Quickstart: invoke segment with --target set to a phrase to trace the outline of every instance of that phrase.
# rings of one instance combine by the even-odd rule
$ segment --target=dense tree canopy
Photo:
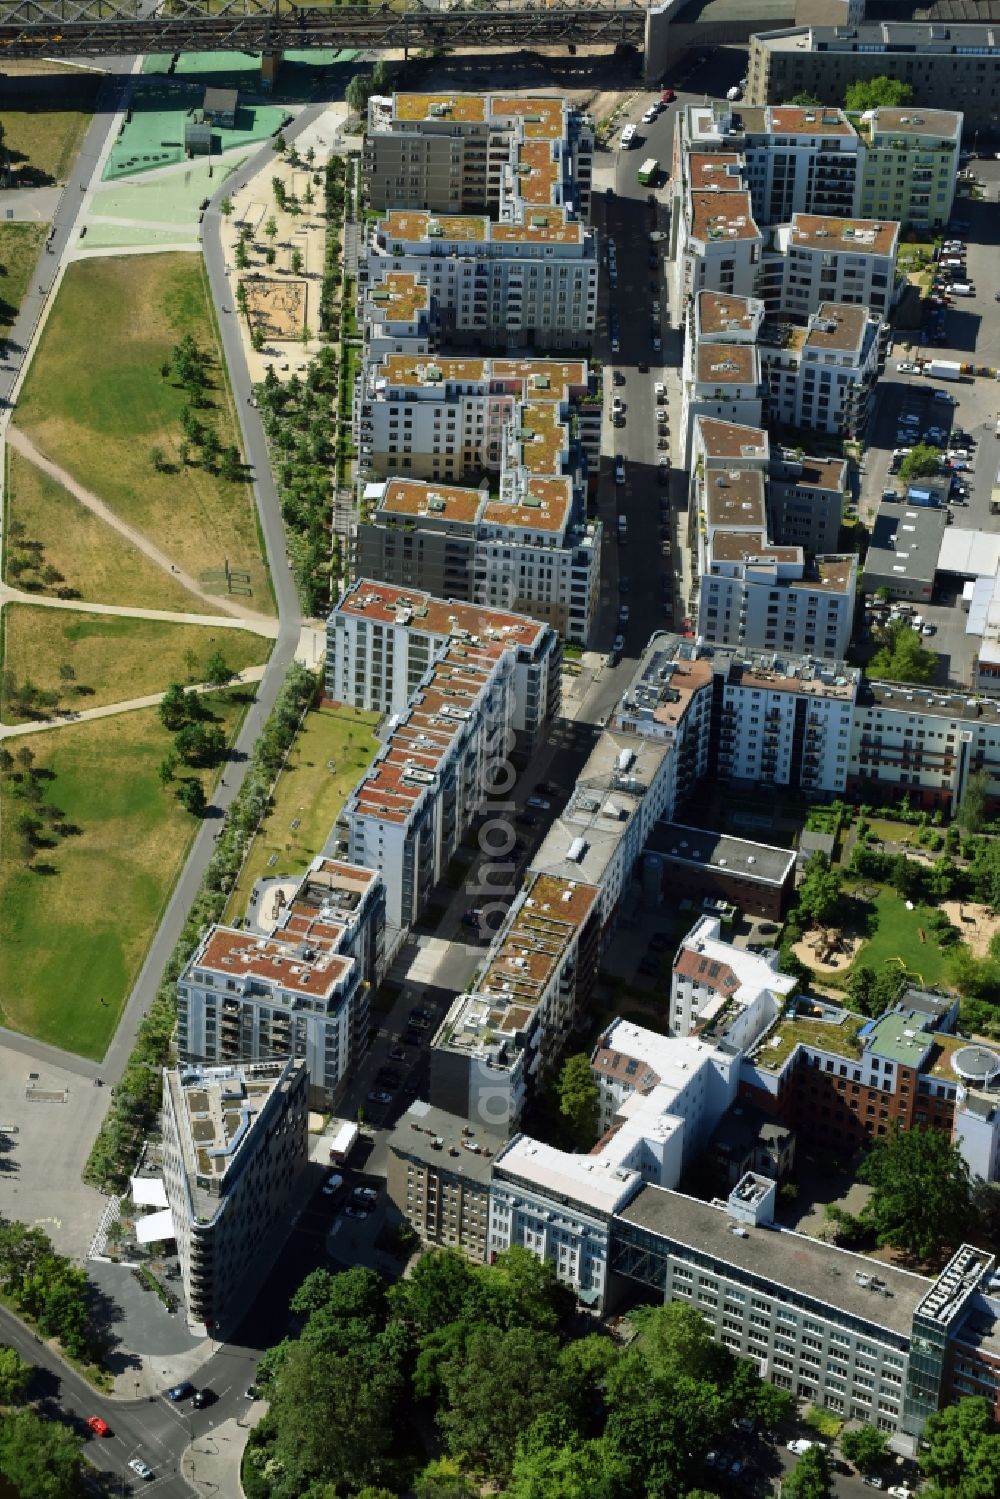
[[[798,910],[804,920],[821,924],[835,921],[840,913],[843,901],[842,878],[838,872],[832,869],[827,855],[817,851],[809,859],[798,894]]]
[[[970,1190],[968,1165],[945,1131],[918,1128],[901,1132],[898,1128],[876,1143],[860,1167],[859,1178],[873,1187],[872,1194],[860,1217],[875,1231],[879,1245],[896,1248],[920,1260],[930,1260],[961,1241],[969,1220]]]
[[[884,1434],[871,1425],[866,1424],[859,1427],[846,1430],[840,1438],[840,1447],[844,1456],[863,1474],[874,1473],[885,1460],[887,1455],[887,1440]]]
[[[849,85],[845,94],[845,108],[852,112],[861,112],[882,107],[902,107],[912,101],[913,91],[911,84],[883,75],[879,75],[868,80],[858,79]]]
[[[829,1461],[822,1447],[815,1445],[802,1454],[793,1470],[782,1480],[782,1499],[827,1499],[833,1492]]]
[[[978,1398],[967,1398],[945,1408],[929,1417],[923,1434],[930,1448],[920,1456],[921,1471],[931,1481],[921,1492],[925,1499],[994,1499],[1000,1491],[1000,1428],[991,1416],[985,1400]]]
[[[595,1142],[599,1117],[599,1091],[591,1069],[589,1056],[583,1052],[566,1058],[559,1073],[557,1088],[560,1114],[566,1125],[567,1143],[579,1150],[589,1149]]]
[[[0,1424],[0,1471],[21,1499],[73,1499],[84,1494],[81,1454],[82,1439],[60,1421],[42,1418],[30,1409],[5,1412]]]
[[[885,630],[879,632],[880,644],[869,665],[870,677],[880,680],[925,684],[932,680],[937,668],[936,654],[923,648],[920,633],[902,621],[892,621]]]

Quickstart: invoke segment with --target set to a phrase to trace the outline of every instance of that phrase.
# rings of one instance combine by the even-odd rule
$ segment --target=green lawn
[[[322,848],[347,797],[378,748],[373,729],[380,716],[347,707],[317,709],[308,713],[275,789],[271,810],[256,836],[227,906],[226,920],[245,914],[253,883],[263,875],[276,876],[301,873]]]
[[[11,778],[3,785],[0,821],[0,1023],[91,1058],[103,1057],[198,824],[158,781],[157,768],[171,742],[153,708],[55,729],[29,738],[47,805],[58,807],[71,830],[54,836],[54,846],[40,851],[30,869],[22,858],[14,820],[25,811]],[[231,739],[247,707],[247,689],[234,689],[210,699]],[[217,771],[200,773],[207,791],[216,783]]]
[[[6,150],[10,153],[14,171],[14,186],[35,186],[61,182],[66,178],[90,121],[93,102],[101,79],[97,73],[63,73],[51,86],[53,92],[58,92],[63,107],[54,110],[36,106],[0,109],[0,118]],[[41,97],[36,104],[45,105]]]
[[[36,717],[36,712],[18,712],[10,702],[11,688],[30,680],[38,689],[58,691],[61,707],[92,708],[164,690],[173,680],[184,683],[205,681],[205,663],[219,650],[234,673],[267,661],[272,641],[245,631],[74,612],[41,606],[9,604],[3,610],[3,681],[0,690],[0,717],[9,724]],[[63,678],[59,668],[70,667],[74,675]]]
[[[171,611],[205,613],[206,603],[188,590],[35,465],[8,446],[4,536],[4,579],[11,585],[33,593],[57,596],[62,588],[89,602],[136,606]]]
[[[864,964],[879,970],[891,965],[916,975],[922,984],[932,986],[946,980],[950,955],[939,946],[930,924],[934,912],[932,907],[920,906],[908,911],[902,897],[893,891],[884,888],[872,903],[877,914],[878,925],[875,934],[863,944],[853,966]],[[920,931],[926,939],[921,942]]]
[[[47,233],[47,225],[32,223],[0,223],[0,330],[13,324]]]
[[[195,413],[201,425],[214,428],[223,447],[237,443],[237,427],[200,255],[169,253],[78,261],[68,269],[20,398],[16,421],[46,453],[207,586],[222,591],[223,566],[249,575],[252,607],[272,613],[270,589],[260,551],[252,493],[246,481],[226,482],[199,465],[182,463],[182,413],[188,398],[172,376],[160,374],[173,349],[188,332],[209,359],[210,407]],[[167,466],[158,471],[153,464],[153,449],[160,448]]]

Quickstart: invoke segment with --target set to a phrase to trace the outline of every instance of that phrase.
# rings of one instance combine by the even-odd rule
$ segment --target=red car
[[[107,1437],[111,1435],[109,1424],[97,1415],[88,1418],[86,1423],[91,1432],[98,1437]]]
[[[661,102],[663,105],[667,105],[675,101],[676,96],[673,89],[667,88],[661,94]]]

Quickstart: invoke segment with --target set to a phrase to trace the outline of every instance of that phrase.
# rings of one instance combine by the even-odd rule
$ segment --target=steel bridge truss
[[[531,45],[644,45],[647,0],[534,0],[454,0],[453,4],[426,5],[420,0],[393,0],[389,3],[305,6],[282,0],[47,0],[45,0],[0,0],[0,57],[41,55],[97,56],[205,50],[275,53],[287,49],[460,49],[463,45],[508,50]]]

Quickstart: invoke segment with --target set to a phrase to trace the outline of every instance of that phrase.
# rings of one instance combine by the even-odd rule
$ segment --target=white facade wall
[[[723,742],[720,747],[718,769],[724,776],[793,785],[793,743],[797,706],[802,705],[806,735],[798,784],[839,795],[845,789],[851,754],[852,702],[810,694],[755,686],[748,687],[727,685],[723,693]]]

